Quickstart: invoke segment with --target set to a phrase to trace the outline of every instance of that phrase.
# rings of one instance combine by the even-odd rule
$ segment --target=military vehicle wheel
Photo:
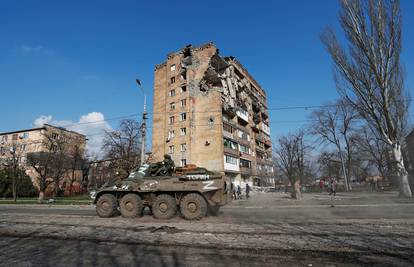
[[[208,207],[206,200],[200,195],[195,193],[189,193],[182,198],[180,204],[180,210],[183,217],[188,220],[198,220],[206,216]]]
[[[153,216],[158,219],[169,219],[173,218],[176,214],[177,208],[177,206],[175,198],[167,194],[163,194],[158,196],[157,196],[155,200],[152,205],[152,208],[151,208]]]
[[[219,212],[220,206],[213,206],[209,205],[208,211],[209,215],[216,216],[218,216]]]
[[[99,198],[96,204],[96,210],[99,217],[105,217],[103,218],[113,217],[117,212],[117,207],[118,205],[117,200],[115,196],[111,194],[104,194],[99,197]]]
[[[143,203],[141,198],[138,194],[131,193],[124,195],[121,199],[119,204],[120,208],[120,212],[123,217],[130,218],[141,216],[143,208]]]

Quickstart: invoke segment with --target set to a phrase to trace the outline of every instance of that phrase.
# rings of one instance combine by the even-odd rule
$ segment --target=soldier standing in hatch
[[[164,156],[163,164],[166,171],[169,176],[173,174],[175,166],[174,162],[171,157],[170,155],[166,154]]]
[[[151,164],[150,170],[151,176],[170,176],[173,174],[175,167],[174,161],[172,160],[170,155],[166,154],[164,155],[164,159],[162,162],[158,162],[153,164]]]

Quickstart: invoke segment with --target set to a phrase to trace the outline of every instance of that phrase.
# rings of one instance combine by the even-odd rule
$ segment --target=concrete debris
[[[238,106],[247,111],[247,108],[248,94],[254,99],[256,96],[250,94],[252,85],[235,67],[231,61],[236,59],[232,57],[222,58],[217,53],[211,57],[208,67],[205,72],[202,79],[199,82],[197,87],[201,93],[208,94],[209,90],[218,90],[222,93],[223,103],[226,103],[224,108],[231,110],[231,109],[236,110]],[[256,105],[255,111],[259,112],[265,108],[261,106],[261,101],[253,101],[254,105]]]

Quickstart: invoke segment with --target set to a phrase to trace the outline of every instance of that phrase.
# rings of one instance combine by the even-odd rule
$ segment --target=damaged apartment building
[[[165,62],[155,67],[154,90],[154,106],[152,144],[152,148],[154,160],[162,160],[164,154],[170,154],[177,167],[192,164],[216,171],[225,172],[236,185],[247,183],[259,186],[273,185],[274,179],[272,163],[272,151],[266,93],[248,72],[234,57],[220,57],[218,48],[212,43],[208,43],[199,47],[193,47],[189,45],[177,52],[169,54]]]

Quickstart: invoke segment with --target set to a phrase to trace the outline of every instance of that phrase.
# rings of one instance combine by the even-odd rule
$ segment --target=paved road
[[[127,219],[120,217],[106,219],[96,218],[93,206],[48,206],[0,205],[0,266],[149,266],[312,266],[414,266],[414,201],[398,199],[395,193],[381,194],[339,194],[334,203],[336,207],[331,207],[330,198],[324,194],[305,194],[303,200],[298,201],[289,199],[286,195],[277,193],[255,194],[250,200],[238,200],[225,207],[217,217],[208,217],[199,222],[188,222],[178,217],[166,222],[154,219],[150,216],[134,219]]]
[[[222,208],[220,214],[220,218],[222,221],[246,223],[272,223],[296,221],[318,220],[322,219],[326,220],[353,219],[414,219],[414,201],[401,199],[397,197],[396,193],[391,193],[369,194],[365,193],[345,194],[339,194],[333,202],[329,196],[325,194],[305,194],[303,199],[299,201],[288,199],[286,195],[278,193],[258,193],[251,198],[234,201],[229,205]],[[93,206],[84,206],[22,205],[0,205],[0,213],[15,214],[33,214],[64,215],[97,216]],[[146,216],[140,220],[147,222],[154,220],[150,216]],[[174,222],[183,220],[175,217]],[[334,203],[334,207],[330,206]]]

